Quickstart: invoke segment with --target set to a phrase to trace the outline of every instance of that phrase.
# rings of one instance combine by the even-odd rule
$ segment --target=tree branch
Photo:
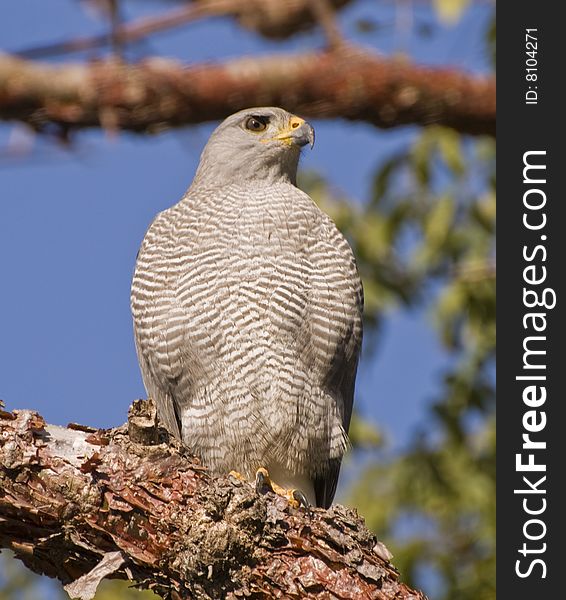
[[[46,424],[38,414],[31,411],[0,412],[0,547],[10,547],[30,569],[60,579],[73,597],[91,599],[101,578],[108,576],[130,579],[166,598],[319,598],[421,600],[425,597],[400,582],[387,550],[366,528],[356,512],[337,505],[328,510],[292,509],[286,500],[271,493],[259,497],[251,485],[229,477],[211,478],[202,466],[157,426],[154,403],[137,401],[131,410],[128,425],[109,431],[73,426],[66,428]]]
[[[148,36],[184,26],[190,22],[207,17],[218,16],[225,16],[233,14],[236,8],[243,5],[242,0],[208,0],[185,5],[163,12],[155,16],[140,18],[121,25],[110,32],[88,37],[80,37],[25,49],[15,53],[18,57],[27,58],[41,58],[100,48],[110,44],[112,36],[122,44],[126,44],[136,42]]]
[[[495,79],[471,76],[454,70],[418,67],[401,60],[387,60],[359,48],[343,47],[338,50],[315,53],[244,58],[223,63],[185,66],[173,61],[153,59],[134,64],[110,61],[55,66],[32,62],[6,55],[0,55],[0,119],[25,121],[38,130],[54,125],[66,130],[90,127],[101,127],[142,132],[155,132],[168,128],[220,119],[240,109],[261,105],[278,105],[307,117],[324,118],[342,118],[367,122],[385,128],[408,124],[443,124],[464,133],[495,135]]]
[[[175,28],[184,26],[189,22],[208,17],[233,17],[243,26],[257,32],[267,38],[283,39],[310,28],[317,24],[318,18],[310,5],[312,0],[261,0],[261,2],[251,2],[247,0],[194,0],[192,3],[163,12],[155,16],[140,18],[118,26],[111,32],[89,37],[84,37],[32,47],[19,51],[16,55],[25,58],[42,58],[108,46],[113,37],[122,44],[135,42],[148,36]],[[338,10],[353,0],[324,0],[330,9]]]

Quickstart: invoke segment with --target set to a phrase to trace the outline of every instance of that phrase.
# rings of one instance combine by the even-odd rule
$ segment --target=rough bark
[[[350,46],[331,51],[303,54],[245,58],[224,63],[185,66],[170,60],[152,59],[135,64],[107,61],[80,64],[48,65],[5,55],[0,56],[0,119],[24,121],[39,130],[56,126],[64,131],[88,127],[99,127],[144,132],[155,132],[168,128],[220,119],[242,108],[261,105],[278,105],[306,117],[323,118],[342,118],[370,123],[385,128],[408,124],[443,124],[464,133],[495,135],[495,82],[494,78],[472,76],[453,70],[420,67],[401,60],[384,59],[375,54]]]
[[[11,548],[30,569],[60,579],[72,597],[91,598],[103,576],[126,578],[167,598],[286,598],[394,599],[424,599],[423,595],[401,583],[386,548],[371,534],[355,511],[337,505],[328,510],[291,508],[285,499],[273,494],[258,495],[251,485],[231,477],[211,478],[199,463],[157,426],[153,403],[137,401],[131,409],[128,425],[112,430],[97,430],[71,425],[66,428],[47,424],[35,411],[0,412],[0,547]]]

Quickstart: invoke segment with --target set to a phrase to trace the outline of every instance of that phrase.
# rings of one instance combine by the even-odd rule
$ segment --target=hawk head
[[[234,183],[271,184],[287,180],[295,185],[297,169],[301,148],[307,144],[314,145],[314,128],[303,119],[277,107],[261,107],[242,110],[230,116],[222,122],[212,134],[202,153],[193,185],[220,186]]]

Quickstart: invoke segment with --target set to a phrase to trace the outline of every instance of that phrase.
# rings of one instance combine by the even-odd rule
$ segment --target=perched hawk
[[[301,147],[314,141],[314,130],[307,122],[277,107],[245,109],[227,118],[212,134],[203,152],[193,183],[179,203],[159,214],[149,228],[138,255],[131,295],[137,352],[147,393],[156,401],[161,422],[218,475],[235,470],[251,480],[260,468],[266,468],[275,484],[301,490],[310,503],[327,508],[333,500],[351,416],[355,379],[362,335],[363,290],[351,248],[328,216],[295,184]]]

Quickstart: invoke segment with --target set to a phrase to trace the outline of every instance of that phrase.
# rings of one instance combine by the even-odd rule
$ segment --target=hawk
[[[328,508],[335,493],[342,458],[348,444],[347,433],[351,416],[356,373],[362,337],[363,291],[352,250],[331,219],[295,183],[301,148],[315,141],[312,125],[278,107],[250,108],[231,115],[213,132],[204,149],[192,184],[179,203],[157,215],[145,236],[137,258],[131,293],[136,347],[145,388],[157,405],[160,421],[207,465],[213,474],[227,474],[231,469],[250,479],[266,468],[271,480],[285,488],[300,490],[309,503]]]

